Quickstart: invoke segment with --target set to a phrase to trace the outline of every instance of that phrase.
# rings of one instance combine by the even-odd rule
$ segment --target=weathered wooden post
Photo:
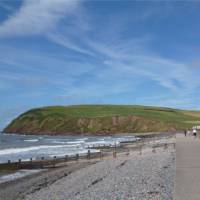
[[[76,160],[77,162],[79,158],[79,154],[76,154]]]
[[[103,159],[103,154],[101,149],[99,153],[100,153],[100,159]]]
[[[43,168],[43,164],[45,163],[41,162],[44,160],[44,157],[41,157],[41,160],[40,167]]]
[[[116,158],[117,156],[116,148],[116,144],[115,142],[113,153],[113,158]]]
[[[114,149],[113,152],[113,158],[116,158],[116,153]]]
[[[117,155],[117,146],[115,141],[114,152],[114,156],[116,159]]]
[[[53,159],[53,166],[55,169],[56,161],[56,156],[54,156]]]
[[[142,155],[142,145],[140,145],[139,148],[139,155]]]
[[[168,147],[168,144],[166,142],[164,145],[164,149],[165,151]]]
[[[129,148],[128,150],[127,148],[126,156],[129,156],[130,154]]]
[[[31,169],[32,167],[32,159],[31,157],[29,162],[30,162]]]
[[[18,168],[20,168],[21,163],[21,159],[18,159]]]
[[[87,157],[90,161],[90,150],[88,150]]]
[[[65,155],[65,160],[67,163],[68,159],[68,155]]]

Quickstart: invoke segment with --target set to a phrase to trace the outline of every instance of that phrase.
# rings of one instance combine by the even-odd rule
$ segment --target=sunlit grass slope
[[[156,107],[125,105],[78,105],[74,106],[55,106],[33,109],[21,115],[15,119],[5,128],[4,132],[10,133],[43,134],[78,134],[82,133],[95,134],[103,134],[126,133],[141,132],[164,131],[181,130],[186,128],[190,128],[194,125],[200,124],[200,112],[157,107]]]

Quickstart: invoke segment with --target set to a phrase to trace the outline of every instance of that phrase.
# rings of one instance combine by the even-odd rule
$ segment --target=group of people
[[[187,135],[191,135],[191,134],[196,137],[197,135],[197,130],[195,129],[191,130],[193,131],[188,130],[184,130],[185,137]]]

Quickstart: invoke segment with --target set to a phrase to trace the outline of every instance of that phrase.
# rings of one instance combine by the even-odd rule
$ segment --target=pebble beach
[[[141,155],[138,152],[134,151],[127,155],[121,155],[116,158],[110,157],[88,163],[84,162],[75,164],[71,166],[66,166],[60,169],[44,172],[42,175],[34,176],[30,178],[26,178],[22,181],[18,182],[18,188],[15,184],[11,183],[7,185],[3,185],[0,190],[0,198],[7,200],[18,199],[33,200],[89,200],[93,199],[98,200],[150,200],[148,199],[157,200],[168,200],[173,199],[173,194],[175,171],[175,149],[171,146],[165,150],[163,147],[158,149],[153,154],[152,150],[147,148]],[[9,192],[11,197],[6,196]]]

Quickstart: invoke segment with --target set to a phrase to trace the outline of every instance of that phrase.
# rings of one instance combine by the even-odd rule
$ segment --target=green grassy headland
[[[54,106],[32,109],[22,114],[11,122],[3,131],[7,133],[30,134],[49,134],[53,135],[60,134],[80,134],[84,133],[91,134],[108,134],[123,133],[146,132],[174,131],[181,130],[200,124],[200,112],[167,108],[145,106],[123,105],[78,105],[74,106]]]

